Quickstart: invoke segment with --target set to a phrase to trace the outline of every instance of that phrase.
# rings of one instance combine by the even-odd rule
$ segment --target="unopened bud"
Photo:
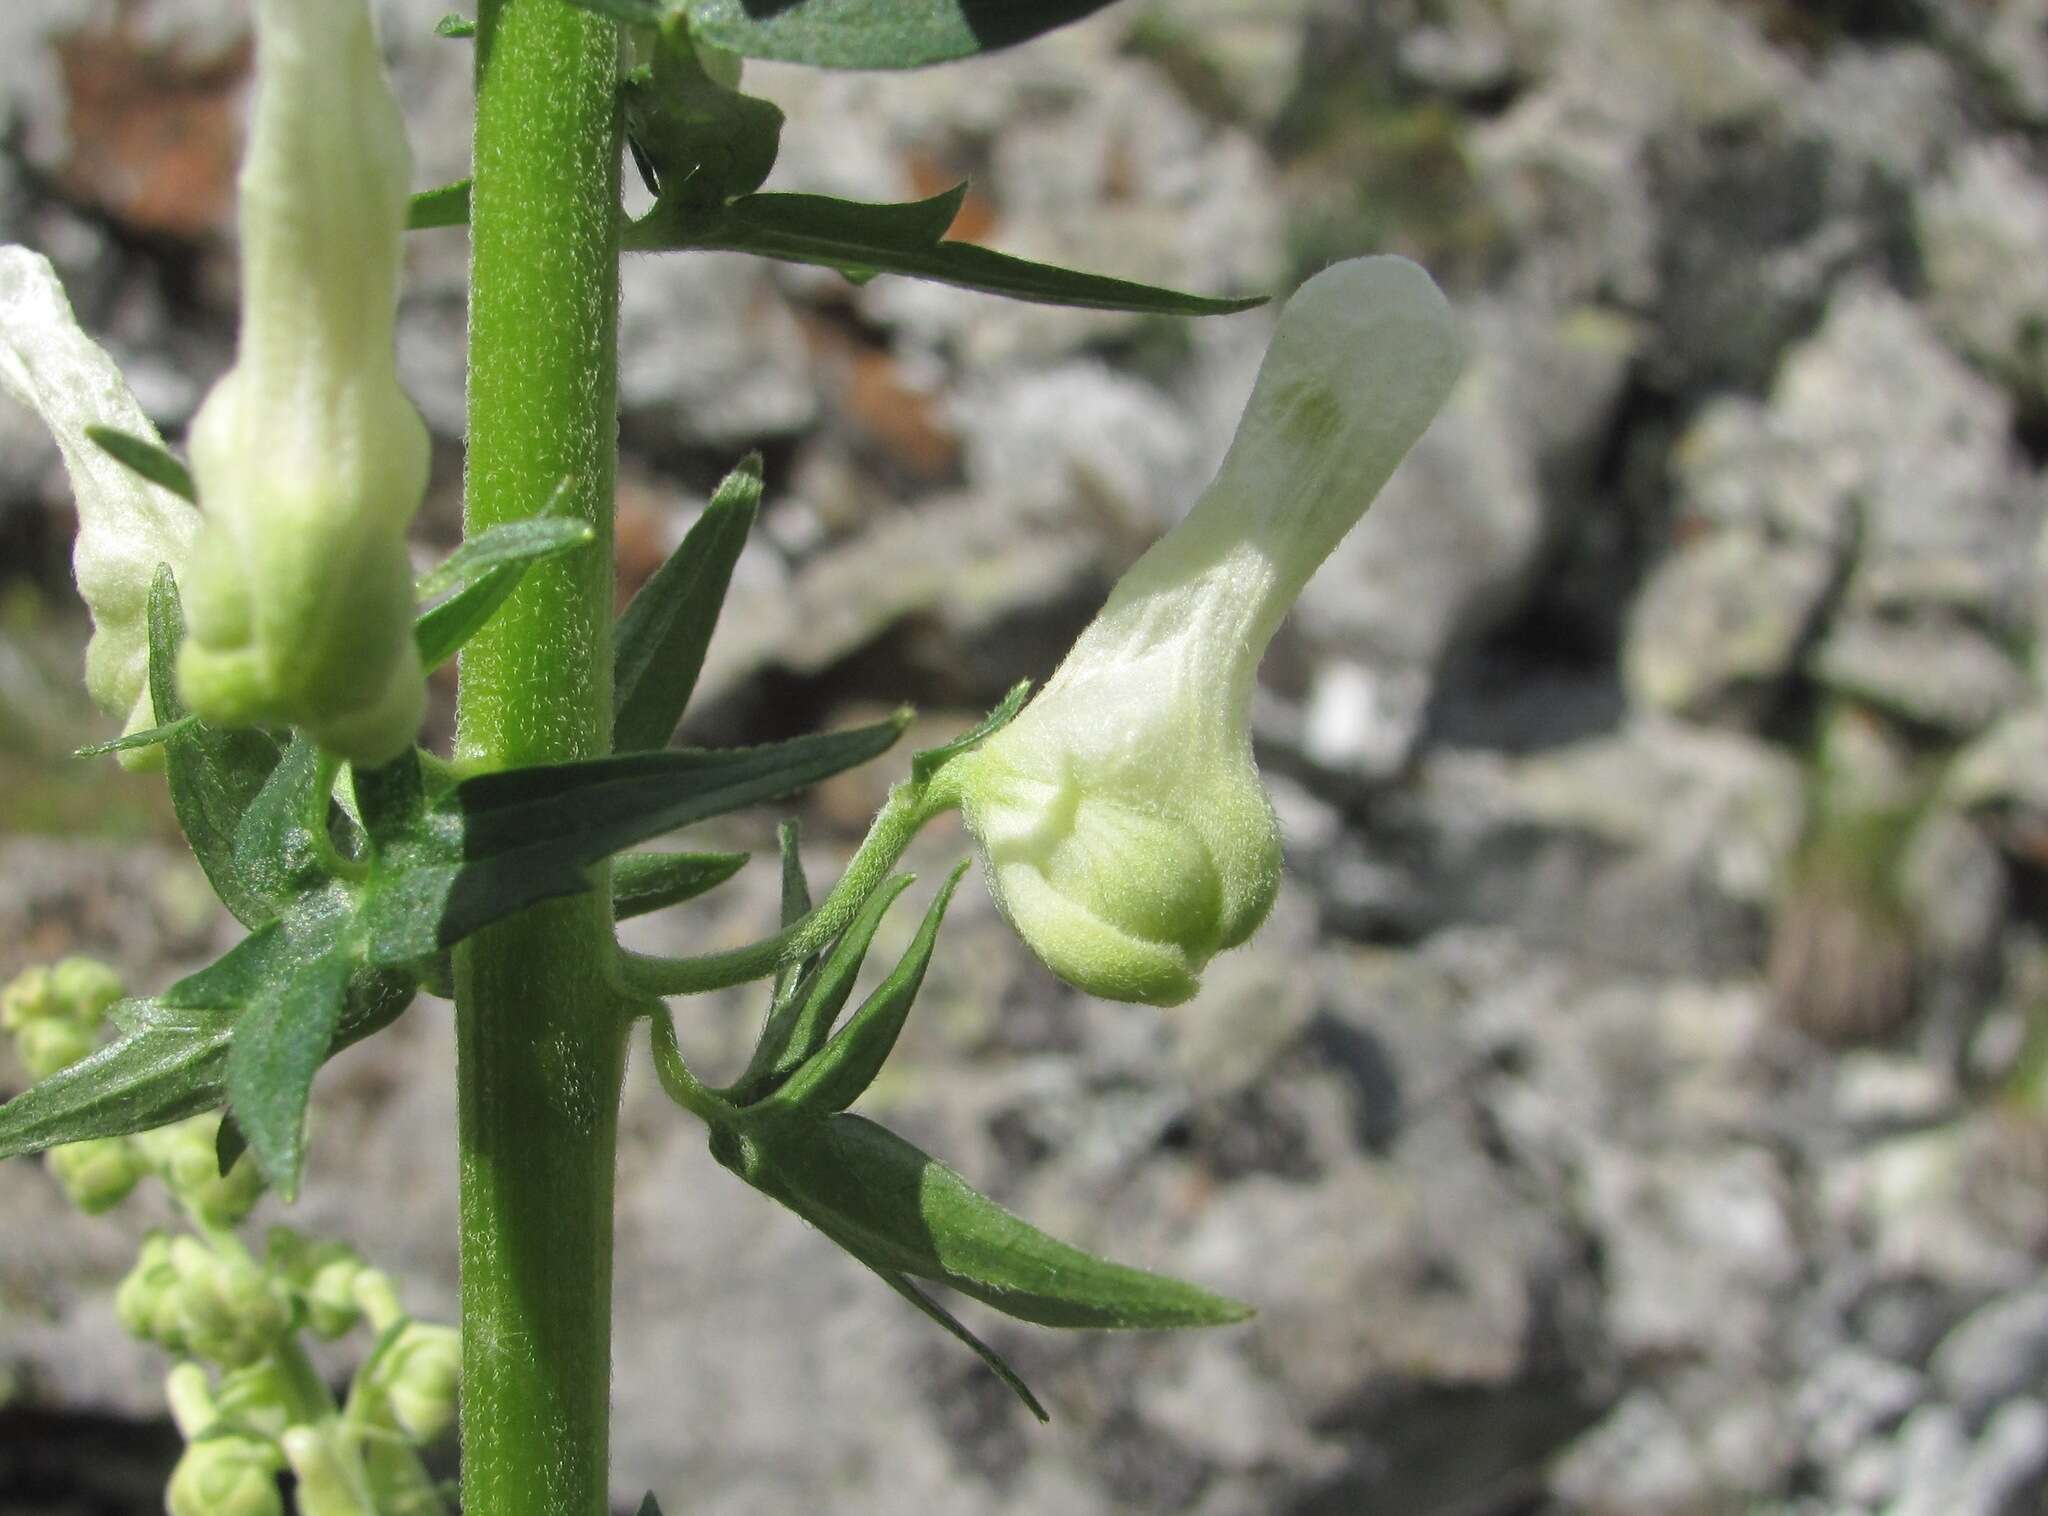
[[[56,988],[52,971],[43,965],[22,970],[0,993],[0,1029],[15,1033],[34,1021],[64,1017],[65,1003]]]
[[[423,421],[397,382],[393,340],[411,166],[399,110],[383,69],[366,0],[258,0],[256,71],[249,146],[240,180],[239,224],[243,261],[241,324],[235,366],[208,396],[191,428],[192,467],[207,521],[182,581],[189,632],[179,663],[180,691],[199,715],[224,726],[288,721],[351,761],[380,764],[411,744],[424,708],[424,681],[412,633],[412,573],[404,536],[427,485],[429,442]]]
[[[180,1458],[166,1490],[166,1508],[170,1516],[283,1516],[284,1506],[277,1478],[283,1462],[267,1443],[237,1436],[220,1436],[191,1443]]]
[[[246,1154],[237,1159],[225,1176],[219,1172],[219,1134],[222,1117],[216,1113],[206,1113],[139,1135],[136,1140],[148,1162],[194,1218],[211,1227],[230,1228],[242,1222],[264,1191],[261,1174]]]
[[[74,956],[60,961],[51,972],[52,988],[73,1018],[97,1025],[108,1008],[122,997],[124,989],[120,975],[108,965],[88,957]]]
[[[452,1425],[456,1412],[461,1363],[460,1335],[451,1327],[414,1321],[406,1324],[372,1366],[373,1388],[384,1397],[395,1423],[413,1442],[424,1445],[437,1439]]]
[[[53,1018],[31,1021],[17,1032],[17,1050],[25,1068],[36,1079],[46,1078],[86,1058],[97,1049],[98,1038],[91,1030],[75,1021]]]
[[[289,1293],[264,1268],[246,1259],[220,1254],[194,1238],[180,1237],[170,1244],[170,1260],[178,1275],[174,1296],[181,1334],[191,1353],[231,1368],[252,1363],[275,1350],[292,1327]]]
[[[46,1165],[75,1205],[87,1215],[98,1215],[121,1203],[131,1193],[146,1169],[128,1139],[120,1137],[85,1140],[56,1147],[46,1153]]]
[[[1244,416],[1216,479],[1188,515],[1131,568],[1036,699],[1008,726],[940,771],[934,798],[957,798],[983,849],[992,892],[1020,936],[1062,979],[1107,998],[1174,1004],[1191,996],[1211,955],[1244,942],[1266,917],[1278,888],[1281,854],[1277,823],[1253,763],[1249,714],[1257,665],[1280,622],[1314,571],[1358,519],[1448,395],[1463,358],[1455,321],[1429,275],[1405,259],[1382,257],[1342,263],[1310,279],[1285,306]]]
[[[183,1336],[176,1310],[178,1272],[171,1259],[169,1237],[160,1231],[146,1235],[135,1264],[116,1291],[115,1302],[116,1314],[130,1334],[176,1352],[183,1350]]]

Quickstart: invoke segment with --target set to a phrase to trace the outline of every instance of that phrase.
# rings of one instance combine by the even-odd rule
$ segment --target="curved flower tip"
[[[156,443],[159,434],[109,356],[82,331],[49,260],[25,247],[0,245],[0,389],[39,414],[60,449],[71,482],[78,519],[73,565],[81,596],[93,618],[94,633],[87,650],[87,689],[104,710],[127,718],[130,731],[157,725],[147,691],[147,598],[158,562],[181,568],[199,528],[199,513],[171,492],[143,480],[88,438],[89,427],[104,426]]]
[[[1256,668],[1278,624],[1315,570],[1361,515],[1447,398],[1463,363],[1463,344],[1448,304],[1424,270],[1402,258],[1380,257],[1339,264],[1307,282],[1285,306],[1244,415],[1216,479],[1190,513],[1128,571],[1035,701],[1012,723],[943,770],[936,781],[981,843],[991,891],[1022,938],[1059,977],[1106,998],[1172,1005],[1191,997],[1211,956],[1246,941],[1267,916],[1277,892],[1282,854],[1277,823],[1253,762],[1248,719]]]
[[[393,341],[410,167],[399,109],[383,70],[366,0],[258,0],[256,79],[249,146],[240,180],[242,307],[236,366],[210,393],[192,427],[192,467],[207,520],[182,586],[190,634],[180,659],[180,690],[196,712],[218,724],[289,721],[344,757],[370,763],[388,759],[412,742],[424,706],[424,682],[411,634],[411,571],[404,538],[426,488],[429,446],[424,423],[397,381]]]

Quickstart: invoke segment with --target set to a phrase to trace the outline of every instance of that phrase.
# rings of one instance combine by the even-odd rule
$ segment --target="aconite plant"
[[[1094,995],[1167,1006],[1196,995],[1206,962],[1256,932],[1280,887],[1281,838],[1250,749],[1249,708],[1258,660],[1291,603],[1433,417],[1461,363],[1455,322],[1426,274],[1393,257],[1337,264],[1287,302],[1236,437],[1211,488],[1126,576],[1034,700],[1020,687],[972,732],[912,756],[852,862],[815,904],[785,827],[782,917],[750,948],[668,959],[623,950],[614,924],[716,889],[745,858],[642,847],[701,820],[771,801],[893,749],[906,719],[733,750],[672,747],[765,484],[758,456],[739,461],[672,557],[614,620],[611,539],[619,257],[718,249],[1043,302],[1181,316],[1229,315],[1259,301],[1192,296],[1037,264],[946,238],[963,191],[893,206],[760,189],[776,156],[781,112],[740,90],[744,56],[863,70],[941,64],[1035,37],[1107,0],[494,0],[438,29],[475,47],[474,176],[419,195],[367,0],[252,0],[256,70],[238,213],[242,297],[236,359],[192,422],[188,464],[167,450],[112,362],[78,326],[50,264],[28,248],[0,248],[0,386],[39,412],[62,448],[78,506],[77,582],[95,623],[86,683],[124,732],[88,754],[159,770],[193,853],[246,936],[214,965],[136,998],[83,960],[25,974],[0,1009],[36,1082],[0,1110],[0,1155],[41,1151],[79,1205],[103,1210],[153,1174],[184,1207],[186,1231],[152,1236],[117,1303],[128,1326],[181,1357],[166,1392],[189,1445],[167,1492],[173,1516],[269,1516],[289,1498],[305,1516],[424,1516],[449,1506],[417,1455],[461,1408],[461,1506],[478,1516],[592,1516],[606,1507],[616,1105],[629,1044],[644,1023],[661,1083],[734,1175],[797,1214],[971,1349],[1041,1417],[1024,1382],[944,1307],[945,1291],[1053,1328],[1149,1329],[1230,1324],[1246,1306],[1063,1245],[978,1194],[959,1174],[850,1107],[884,1067],[916,997],[962,867],[938,888],[905,955],[849,1013],[852,985],[882,918],[910,881],[891,871],[920,827],[959,809],[1001,911],[1049,970]],[[461,1335],[410,1319],[382,1274],[344,1247],[277,1228],[259,1248],[236,1231],[261,1189],[292,1200],[306,1160],[308,1091],[327,1057],[387,1026],[422,993],[453,998],[459,1051]],[[465,544],[416,581],[405,537],[427,481],[427,433],[395,374],[394,327],[406,236],[467,227],[471,256]],[[711,1087],[683,1060],[668,999],[758,981],[766,1007],[756,1051],[736,1082]],[[460,655],[458,734],[447,756],[417,746],[427,671]],[[375,1343],[337,1403],[301,1343],[362,1327]],[[621,209],[627,156],[654,195],[642,216]]]

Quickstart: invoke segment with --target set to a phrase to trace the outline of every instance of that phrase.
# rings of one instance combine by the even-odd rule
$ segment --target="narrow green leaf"
[[[229,1106],[264,1177],[286,1203],[296,1198],[304,1157],[306,1107],[314,1076],[329,1055],[343,1012],[351,966],[340,953],[332,953],[298,965],[296,971],[269,982],[237,1022],[226,1071]]]
[[[450,184],[414,194],[409,201],[407,227],[411,230],[425,230],[468,225],[470,209],[471,180],[464,179]]]
[[[886,911],[912,882],[912,875],[896,875],[885,881],[867,898],[857,916],[814,970],[798,980],[787,995],[777,994],[747,1069],[731,1091],[735,1100],[749,1105],[818,1051],[850,996],[867,953]]]
[[[792,817],[778,823],[777,836],[781,870],[780,925],[785,930],[791,929],[812,911],[812,900],[802,861],[800,847],[801,832],[799,820]],[[816,966],[822,954],[814,953],[784,965],[774,976],[771,995],[771,1017],[794,993],[798,982]]]
[[[906,711],[883,723],[748,749],[623,754],[584,763],[513,770],[467,779],[441,801],[441,820],[459,840],[461,863],[416,872],[407,885],[421,900],[434,893],[444,902],[438,917],[438,946],[451,946],[481,926],[544,899],[588,888],[585,868],[617,851],[695,822],[788,794],[881,754],[899,737],[909,717]]]
[[[1023,680],[1014,685],[987,718],[972,730],[939,747],[923,750],[912,756],[912,784],[922,787],[947,762],[976,747],[1007,725],[1021,712],[1031,691],[1031,681]]]
[[[666,747],[694,690],[736,564],[757,514],[762,492],[762,458],[756,453],[748,455],[714,492],[709,505],[675,551],[638,592],[619,619],[616,632],[614,748],[622,753]]]
[[[263,892],[245,883],[237,872],[233,845],[243,814],[263,788],[283,754],[272,737],[256,729],[220,730],[198,721],[189,722],[176,688],[175,663],[185,629],[175,584],[168,566],[159,565],[149,596],[149,679],[154,709],[165,726],[175,728],[164,743],[168,784],[173,810],[199,864],[221,900],[240,922],[254,927],[277,913]]]
[[[728,1132],[720,1161],[834,1237],[863,1260],[951,1286],[1013,1317],[1055,1327],[1150,1329],[1220,1325],[1247,1319],[1250,1309],[1183,1282],[1118,1265],[1056,1241],[975,1191],[957,1173],[891,1132],[858,1116],[840,1113],[820,1121],[795,1123],[736,1138]]]
[[[435,25],[434,34],[440,37],[450,39],[469,39],[474,37],[477,29],[475,21],[458,13],[445,14]]]
[[[1099,10],[1110,0],[774,0],[684,0],[694,31],[705,39],[746,56],[844,69],[902,69],[956,59],[1022,42]]]
[[[449,660],[510,599],[524,573],[524,566],[501,567],[420,615],[414,626],[415,642],[423,668],[431,671]]]
[[[1228,314],[1263,304],[1265,297],[1211,298],[1036,263],[966,242],[937,240],[929,233],[930,201],[903,205],[873,205],[808,194],[746,194],[722,208],[693,213],[676,206],[660,206],[627,229],[624,239],[629,250],[717,250],[747,252],[775,259],[832,268],[859,280],[878,272],[901,274],[1031,302],[1064,306],[1186,316]]]
[[[701,896],[733,877],[750,858],[745,853],[647,853],[622,854],[613,861],[611,872],[615,917],[623,921]]]
[[[938,894],[901,960],[830,1042],[800,1065],[785,1083],[747,1110],[750,1118],[782,1120],[815,1118],[845,1109],[875,1080],[895,1045],[923,981],[944,915],[968,863],[957,866]]]
[[[568,481],[563,482],[544,514],[490,528],[458,547],[446,560],[418,580],[414,594],[422,602],[470,586],[489,573],[509,565],[527,566],[592,542],[596,534],[590,523],[554,513],[554,501],[564,499]]]
[[[780,881],[779,924],[785,928],[792,927],[812,911],[812,899],[800,853],[801,828],[798,820],[791,818],[778,823],[777,834],[781,870]]]
[[[197,1020],[187,1014],[156,1022],[143,1004],[131,1002],[125,1007],[130,1026],[126,1034],[89,1057],[35,1083],[0,1109],[0,1158],[19,1156],[69,1142],[145,1131],[217,1107],[221,1099],[233,1019],[223,1014]]]
[[[902,1273],[861,1260],[885,1283],[915,1308],[972,1351],[995,1376],[1012,1391],[1041,1424],[1050,1423],[1050,1414],[1021,1377],[1003,1357],[943,1307],[919,1289]]]
[[[87,437],[117,461],[147,481],[172,492],[189,503],[197,503],[196,487],[187,466],[161,445],[112,427],[92,425],[85,428]]]
[[[166,741],[195,722],[197,718],[189,714],[174,722],[75,749],[72,756],[76,758],[90,758],[157,745]]]
[[[515,591],[529,569],[547,557],[572,550],[594,539],[590,527],[564,513],[574,481],[564,478],[534,517],[483,533],[474,545],[466,544],[428,578],[442,581],[437,589],[421,589],[422,597],[460,583],[451,597],[421,614],[415,625],[415,641],[423,666],[430,670],[440,666],[489,621]]]

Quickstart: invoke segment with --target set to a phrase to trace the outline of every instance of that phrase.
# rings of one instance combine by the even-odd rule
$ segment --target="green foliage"
[[[621,753],[666,747],[694,690],[738,558],[757,515],[762,491],[762,459],[753,453],[720,483],[707,508],[672,555],[641,589],[620,617],[615,633],[613,746]]]
[[[143,438],[107,426],[90,426],[85,429],[87,437],[112,457],[143,478],[172,492],[189,503],[196,503],[196,488],[187,466],[168,450]]]
[[[629,34],[644,41],[647,60],[627,72],[622,87],[629,140],[656,195],[680,204],[712,206],[759,188],[776,160],[784,117],[780,108],[713,79],[700,62],[684,28],[672,20],[650,33]]]
[[[1110,0],[788,0],[768,6],[757,0],[572,0],[587,9],[625,23],[649,24],[686,17],[695,36],[745,56],[846,69],[901,69],[957,59],[1019,43],[1100,10]]]
[[[1184,316],[1228,314],[1260,305],[1265,297],[1223,299],[1193,295],[1032,262],[973,244],[943,239],[967,190],[964,184],[925,200],[903,204],[866,204],[817,195],[777,193],[747,195],[707,212],[664,202],[626,230],[628,250],[711,250],[745,252],[778,260],[831,268],[860,283],[879,273],[901,274],[1034,303]]]

